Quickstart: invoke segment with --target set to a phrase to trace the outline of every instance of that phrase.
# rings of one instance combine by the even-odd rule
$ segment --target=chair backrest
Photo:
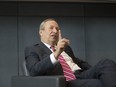
[[[30,76],[26,66],[26,61],[23,61],[22,66],[23,75],[26,76]]]

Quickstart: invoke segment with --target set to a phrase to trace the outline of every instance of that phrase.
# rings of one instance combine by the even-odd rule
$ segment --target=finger
[[[70,44],[70,41],[67,39],[63,38],[62,41],[63,42],[68,45]]]
[[[70,44],[70,41],[68,39],[64,42],[68,45]]]
[[[63,39],[62,38],[61,34],[61,30],[59,30],[59,40]]]

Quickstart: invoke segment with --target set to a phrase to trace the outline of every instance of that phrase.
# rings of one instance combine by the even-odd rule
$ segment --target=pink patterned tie
[[[60,63],[63,69],[64,75],[66,77],[66,81],[75,80],[76,78],[73,72],[69,66],[66,62],[62,55],[60,55],[59,58]],[[51,48],[54,52],[55,50],[55,49],[52,45]]]

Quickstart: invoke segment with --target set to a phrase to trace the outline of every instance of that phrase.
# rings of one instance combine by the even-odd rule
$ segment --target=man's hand
[[[54,53],[55,58],[58,59],[58,57],[64,50],[66,46],[70,44],[70,41],[68,39],[64,38],[62,38],[60,29],[59,32],[59,40],[56,47],[56,51]]]

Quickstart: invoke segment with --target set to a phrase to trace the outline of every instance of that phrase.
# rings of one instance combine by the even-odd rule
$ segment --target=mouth
[[[54,39],[57,39],[57,35],[52,35],[50,36]]]
[[[57,38],[57,36],[55,35],[51,35],[52,38]]]

